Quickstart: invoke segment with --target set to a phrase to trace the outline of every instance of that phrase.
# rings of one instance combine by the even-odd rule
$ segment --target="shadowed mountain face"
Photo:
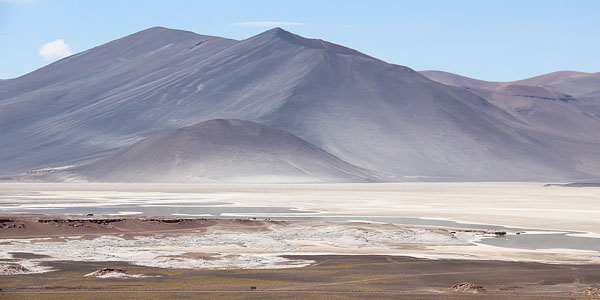
[[[409,68],[386,63],[351,49],[319,40],[307,39],[277,28],[242,41],[231,40],[162,28],[151,28],[64,59],[22,77],[0,82],[0,139],[7,142],[0,144],[0,175],[13,175],[36,169],[69,165],[81,166],[118,152],[142,139],[211,119],[242,119],[287,131],[347,163],[376,173],[386,180],[522,180],[583,179],[600,175],[600,138],[591,132],[599,128],[599,118],[565,98],[571,94],[542,87],[535,89],[519,84],[486,94],[500,86],[485,82],[483,88],[469,89],[434,82]],[[514,102],[502,101],[505,94]],[[356,178],[354,171],[347,172]]]
[[[115,154],[80,168],[74,171],[92,181],[135,182],[252,182],[269,183],[292,182],[361,182],[374,180],[367,172],[342,161],[311,144],[306,142],[287,132],[247,121],[218,119],[207,121],[194,125],[175,130],[140,141]]]

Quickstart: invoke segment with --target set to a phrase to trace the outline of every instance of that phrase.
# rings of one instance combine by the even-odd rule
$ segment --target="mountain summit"
[[[311,39],[305,38],[287,31],[278,27],[264,32],[256,36],[249,39],[253,41],[258,40],[270,39],[274,38],[278,39],[307,48],[318,49],[322,49],[330,51],[336,54],[349,55],[353,55],[360,56],[368,58],[372,58],[358,51],[343,46],[318,39]]]

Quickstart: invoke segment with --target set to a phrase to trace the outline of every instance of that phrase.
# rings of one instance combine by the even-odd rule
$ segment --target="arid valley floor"
[[[600,294],[600,219],[600,188],[544,187],[544,183],[408,183],[384,184],[257,185],[95,184],[73,183],[51,184],[25,183],[0,183],[0,277],[1,299],[279,299],[562,299],[591,299]]]

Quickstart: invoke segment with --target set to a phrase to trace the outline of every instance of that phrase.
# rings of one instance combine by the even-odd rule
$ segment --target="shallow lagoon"
[[[209,201],[205,201],[199,206],[192,205],[188,202],[178,203],[124,205],[90,206],[60,206],[55,203],[50,207],[34,206],[23,207],[19,206],[0,208],[0,213],[64,214],[75,215],[84,215],[90,213],[97,215],[128,215],[197,218],[250,218],[274,220],[339,222],[346,221],[358,221],[408,225],[435,226],[450,228],[481,230],[493,232],[503,231],[510,232],[519,232],[519,234],[510,234],[503,236],[484,238],[476,243],[500,247],[523,249],[569,249],[600,252],[600,239],[589,237],[571,236],[579,232],[566,231],[560,232],[482,224],[464,223],[455,221],[425,218],[383,216],[338,216],[322,214],[315,211],[300,210],[292,207],[250,207],[230,206],[233,203]]]

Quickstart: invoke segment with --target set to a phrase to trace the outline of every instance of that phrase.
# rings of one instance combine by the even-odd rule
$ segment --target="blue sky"
[[[600,1],[593,0],[535,1],[450,0],[428,1],[314,1],[310,0],[284,1],[231,1],[227,0],[209,1],[146,0],[142,1],[80,0],[0,0],[0,78],[14,78],[43,66],[69,49],[73,54],[149,27],[160,26],[237,39],[243,39],[269,29],[272,25],[248,22],[282,22],[281,27],[306,37],[320,38],[347,46],[392,63],[408,66],[417,70],[436,69],[487,80],[513,80],[560,70],[572,70],[590,72],[600,72]],[[46,61],[40,52],[45,43],[63,40],[46,47]]]

